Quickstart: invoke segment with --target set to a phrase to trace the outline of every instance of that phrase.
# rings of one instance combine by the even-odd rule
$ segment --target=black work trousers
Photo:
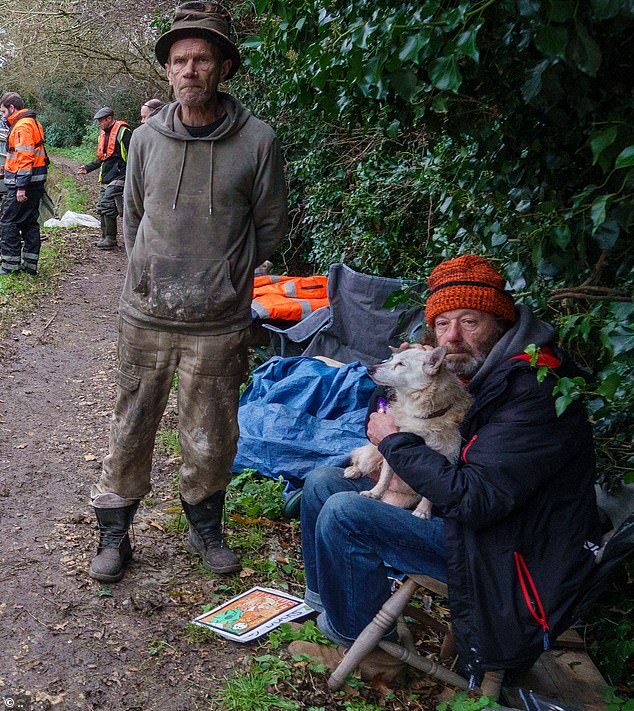
[[[4,201],[0,221],[1,251],[1,266],[3,271],[8,272],[22,269],[34,275],[37,271],[41,243],[39,221],[39,208],[44,190],[44,184],[27,186],[26,190],[27,202],[19,203],[16,198],[17,188],[8,186],[6,197]]]

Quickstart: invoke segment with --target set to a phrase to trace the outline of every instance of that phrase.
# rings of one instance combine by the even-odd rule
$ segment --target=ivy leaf
[[[523,98],[526,103],[530,102],[534,97],[540,93],[542,86],[542,76],[547,67],[551,64],[551,60],[547,59],[534,66],[529,72],[528,77],[522,86],[521,91]]]
[[[611,250],[617,242],[619,236],[620,230],[619,224],[613,220],[603,222],[594,232],[593,237],[594,239],[602,250]]]
[[[457,64],[457,59],[455,55],[441,57],[432,63],[430,69],[430,77],[433,85],[438,89],[450,91],[457,93],[462,81],[462,76]]]
[[[418,65],[419,54],[424,42],[424,37],[418,33],[417,34],[409,36],[399,53],[399,59],[403,62],[411,61]]]
[[[608,377],[601,381],[597,389],[597,392],[604,397],[611,400],[614,396],[621,383],[621,376],[617,373],[611,373]]]
[[[563,225],[554,228],[552,232],[553,237],[553,241],[559,248],[564,249],[570,244],[572,235],[570,229],[567,225]]]
[[[248,38],[241,43],[241,46],[246,48],[253,49],[258,49],[262,46],[262,41],[261,36],[255,35]]]
[[[614,125],[597,133],[593,133],[590,139],[590,145],[593,156],[593,164],[595,166],[604,150],[614,143],[617,135],[617,129]]]
[[[547,26],[539,29],[535,36],[535,45],[540,52],[545,55],[563,58],[565,53],[566,47],[568,40],[568,31],[565,27]]]
[[[441,113],[447,113],[448,109],[448,97],[443,94],[436,94],[432,101],[432,108],[434,112]]]
[[[554,22],[565,22],[573,17],[575,9],[575,3],[571,0],[551,0],[548,9],[547,14],[548,18]]]
[[[397,92],[404,100],[410,100],[415,93],[418,85],[416,73],[406,69],[390,75],[389,80]]]
[[[601,50],[596,42],[590,35],[584,25],[578,22],[576,26],[577,33],[571,38],[570,57],[579,69],[590,76],[595,77],[598,71],[602,58]]]
[[[477,62],[479,61],[479,51],[476,43],[478,31],[482,25],[480,23],[479,25],[461,33],[457,38],[456,43],[456,47],[461,53]]]
[[[611,197],[611,195],[602,195],[594,200],[591,207],[591,215],[593,226],[593,232],[596,231],[599,226],[605,222],[607,205],[608,201]]]
[[[568,407],[573,401],[572,397],[566,396],[561,396],[556,399],[555,404],[555,409],[557,417],[560,417],[565,411]]]
[[[634,145],[630,145],[624,149],[617,157],[615,164],[615,168],[619,169],[627,167],[634,167]]]

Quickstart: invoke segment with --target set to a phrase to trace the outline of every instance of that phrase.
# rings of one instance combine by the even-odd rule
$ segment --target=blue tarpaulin
[[[368,403],[375,386],[367,373],[366,367],[358,361],[338,367],[330,366],[317,359],[299,356],[286,358],[275,357],[254,371],[252,381],[241,397],[239,411],[240,438],[233,470],[238,472],[245,468],[255,469],[262,474],[276,479],[281,475],[290,483],[290,487],[300,488],[306,475],[318,466],[342,466],[347,463],[352,449],[367,443],[364,426]]]

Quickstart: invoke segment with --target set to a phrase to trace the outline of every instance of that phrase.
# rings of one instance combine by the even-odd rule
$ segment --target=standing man
[[[232,77],[241,63],[237,48],[229,38],[231,16],[216,2],[186,2],[177,8],[171,29],[159,38],[154,53],[164,67],[177,99],[133,132],[125,190],[124,232],[129,264],[120,304],[118,395],[111,427],[109,453],[104,459],[102,475],[92,490],[92,501],[101,532],[98,552],[89,569],[92,578],[111,583],[121,579],[132,552],[127,532],[139,502],[151,490],[150,475],[154,438],[169,395],[174,373],[178,371],[178,411],[183,463],[180,474],[181,502],[190,526],[187,545],[215,573],[239,571],[241,563],[223,540],[222,522],[225,493],[237,445],[239,386],[246,373],[254,268],[270,257],[286,233],[287,201],[281,152],[274,132],[232,97],[218,91],[218,84]]]
[[[101,220],[101,239],[94,244],[103,250],[113,250],[117,244],[117,216],[122,214],[122,198],[126,173],[126,167],[132,131],[124,121],[115,120],[113,109],[106,106],[97,111],[94,117],[101,130],[99,138],[96,160],[79,168],[78,174],[86,174],[99,168],[100,198],[96,208]]]
[[[44,131],[34,112],[25,108],[22,98],[16,93],[6,93],[0,100],[0,110],[9,127],[6,148],[7,155],[4,167],[4,181],[7,192],[0,220],[2,239],[0,274],[22,271],[33,276],[37,275],[37,269],[41,244],[39,222],[39,207],[43,194],[47,173],[48,159],[44,145]]]

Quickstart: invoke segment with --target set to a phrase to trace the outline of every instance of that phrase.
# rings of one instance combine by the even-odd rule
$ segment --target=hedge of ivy
[[[407,276],[426,275],[438,261],[469,251],[490,256],[503,269],[518,298],[558,325],[562,341],[593,374],[584,381],[560,383],[561,404],[588,393],[600,451],[599,478],[611,484],[634,481],[632,397],[634,350],[633,302],[634,140],[634,3],[630,0],[516,0],[389,2],[293,0],[257,0],[234,9],[248,37],[243,46],[247,69],[238,88],[248,106],[275,126],[287,154],[293,213],[291,251],[316,270],[325,271],[330,262],[341,260],[364,272]]]

